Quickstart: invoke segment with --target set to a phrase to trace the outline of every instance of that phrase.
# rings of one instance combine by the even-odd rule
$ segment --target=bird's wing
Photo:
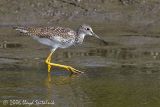
[[[59,27],[16,27],[18,28],[14,28],[17,30],[31,36],[36,36],[40,38],[56,39],[61,39],[66,40],[64,39],[68,40],[67,39],[75,36],[76,34],[76,32],[71,29],[67,28]]]

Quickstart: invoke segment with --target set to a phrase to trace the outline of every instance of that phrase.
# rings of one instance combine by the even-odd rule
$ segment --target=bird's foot
[[[75,74],[81,73],[85,73],[81,71],[74,68],[70,66],[66,66],[65,68],[73,73],[77,73]]]
[[[47,62],[46,62],[48,66],[48,72],[50,72],[51,68],[51,66],[54,66],[66,69],[72,73],[78,74],[79,73],[85,73],[81,71],[74,68],[70,66],[58,64]]]

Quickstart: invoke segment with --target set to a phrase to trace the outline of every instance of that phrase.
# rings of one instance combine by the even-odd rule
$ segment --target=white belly
[[[52,46],[53,45],[51,40],[46,38],[40,38],[35,36],[31,36],[34,37],[32,38],[43,44],[48,46]]]
[[[33,37],[34,39],[45,45],[50,46],[54,48],[66,48],[71,46],[72,44],[73,46],[74,40],[69,40],[64,42],[60,42],[52,39],[53,40],[45,38]]]
[[[52,41],[48,39],[40,38],[38,41],[43,44],[45,45],[52,46]]]

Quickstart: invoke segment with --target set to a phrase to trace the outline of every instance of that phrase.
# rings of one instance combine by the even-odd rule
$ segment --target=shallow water
[[[44,61],[49,52],[48,48],[27,37],[21,35],[17,32],[8,28],[0,28],[0,95],[1,105],[20,105],[28,106],[23,101],[33,102],[34,101],[45,101],[54,102],[54,104],[48,105],[39,104],[42,106],[71,107],[141,107],[159,107],[160,101],[160,60],[160,38],[145,36],[138,34],[133,34],[129,32],[119,32],[107,33],[104,25],[100,28],[94,26],[95,32],[109,43],[107,46],[93,38],[86,37],[83,45],[69,48],[70,49],[57,50],[53,57],[52,61],[59,63],[73,66],[80,70],[84,71],[86,73],[79,75],[72,75],[67,71],[57,68],[53,68],[50,75],[47,72],[47,67],[44,63]]]

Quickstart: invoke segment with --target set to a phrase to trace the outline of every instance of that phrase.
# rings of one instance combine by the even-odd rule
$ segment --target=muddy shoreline
[[[14,0],[16,1],[8,0],[1,0],[0,5],[0,24],[1,26],[20,25],[50,25],[59,24],[65,22],[70,23],[74,22],[93,23],[102,23],[112,27],[113,26],[125,26],[130,30],[134,30],[140,32],[146,32],[159,33],[160,23],[159,13],[160,9],[160,1],[158,0],[143,0],[139,1],[135,0],[89,0],[69,0],[71,1],[63,0],[26,0],[28,1],[22,0]]]

